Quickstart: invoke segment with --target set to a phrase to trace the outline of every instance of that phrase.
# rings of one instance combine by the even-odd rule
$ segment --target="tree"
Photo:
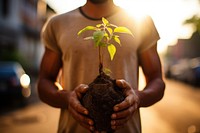
[[[196,14],[194,15],[190,18],[185,20],[184,23],[185,24],[192,24],[194,26],[195,30],[194,32],[198,32],[200,35],[200,14]],[[200,0],[198,0],[199,2],[199,6],[200,4]]]
[[[194,26],[195,30],[194,32],[199,32],[200,35],[200,16],[198,16],[197,14],[188,19],[184,21],[184,24],[192,24]]]

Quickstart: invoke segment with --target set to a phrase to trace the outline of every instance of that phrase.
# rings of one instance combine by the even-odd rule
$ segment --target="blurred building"
[[[165,61],[165,73],[166,77],[171,78],[173,78],[196,85],[200,85],[200,34],[197,30],[196,33],[195,31],[190,39],[178,39],[178,41],[176,45],[168,47],[166,56]]]
[[[169,56],[175,60],[177,60],[185,58],[193,58],[200,57],[200,33],[196,32],[195,31],[190,39],[178,39],[178,40],[177,44],[173,46],[169,46],[167,50],[167,52],[168,56]]]
[[[34,71],[37,70],[40,62],[43,50],[43,48],[41,45],[40,36],[40,32],[42,27],[45,22],[51,15],[55,14],[55,11],[48,6],[45,1],[41,0],[0,0],[0,60],[12,60],[19,61],[25,68],[29,68],[30,71]]]

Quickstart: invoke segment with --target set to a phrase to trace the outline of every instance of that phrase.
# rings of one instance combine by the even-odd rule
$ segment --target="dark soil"
[[[123,101],[124,99],[124,97],[120,88],[116,86],[115,80],[111,79],[110,77],[103,73],[101,73],[90,85],[89,83],[89,88],[85,95],[83,97],[82,102],[83,106],[87,108],[89,111],[89,115],[93,120],[95,124],[95,129],[98,131],[103,131],[108,133],[112,133],[114,132],[111,128],[111,115],[113,112],[113,106]]]

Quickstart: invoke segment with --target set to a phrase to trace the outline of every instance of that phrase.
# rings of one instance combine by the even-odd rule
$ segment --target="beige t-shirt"
[[[89,40],[85,41],[83,38],[91,35],[91,32],[86,32],[81,35],[81,37],[78,37],[77,34],[79,30],[89,25],[95,25],[101,23],[101,20],[93,20],[86,17],[81,13],[79,9],[74,10],[64,14],[58,15],[50,19],[47,24],[42,33],[42,38],[44,43],[46,47],[60,54],[61,54],[63,63],[62,74],[62,85],[64,89],[69,90],[73,90],[77,85],[82,84],[89,84],[98,74],[98,48],[94,47],[93,41]],[[148,15],[139,21],[134,19],[134,17],[130,17],[127,13],[120,9],[119,11],[112,15],[106,18],[109,22],[118,26],[124,26],[128,28],[133,32],[134,38],[130,35],[126,34],[120,34],[121,46],[117,44],[115,45],[117,48],[117,52],[112,62],[110,59],[107,49],[103,50],[104,55],[103,56],[104,67],[109,68],[112,72],[111,76],[116,79],[125,79],[134,89],[138,89],[138,70],[139,66],[138,61],[138,53],[139,53],[149,48],[156,43],[159,38],[158,33],[151,18]],[[76,122],[70,114],[66,108],[61,110],[59,125],[58,130],[59,133],[89,133],[89,131],[85,129]],[[140,119],[139,110],[134,113],[132,118],[128,121],[124,128],[121,129],[115,132],[117,133],[141,133],[141,124]]]

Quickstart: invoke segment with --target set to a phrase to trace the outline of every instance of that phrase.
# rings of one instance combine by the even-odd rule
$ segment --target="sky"
[[[190,38],[193,31],[193,29],[191,25],[183,25],[184,20],[188,19],[189,18],[195,14],[199,14],[200,16],[200,2],[197,0],[114,0],[115,4],[125,9],[129,12],[135,14],[134,10],[135,11],[141,10],[137,14],[139,15],[143,14],[147,14],[151,16],[154,21],[154,22],[159,33],[161,38],[158,42],[158,51],[161,53],[165,52],[166,49],[168,45],[174,45],[176,42],[178,38],[185,39]],[[87,1],[85,0],[46,0],[49,5],[59,14],[67,12],[76,8],[83,5]]]

